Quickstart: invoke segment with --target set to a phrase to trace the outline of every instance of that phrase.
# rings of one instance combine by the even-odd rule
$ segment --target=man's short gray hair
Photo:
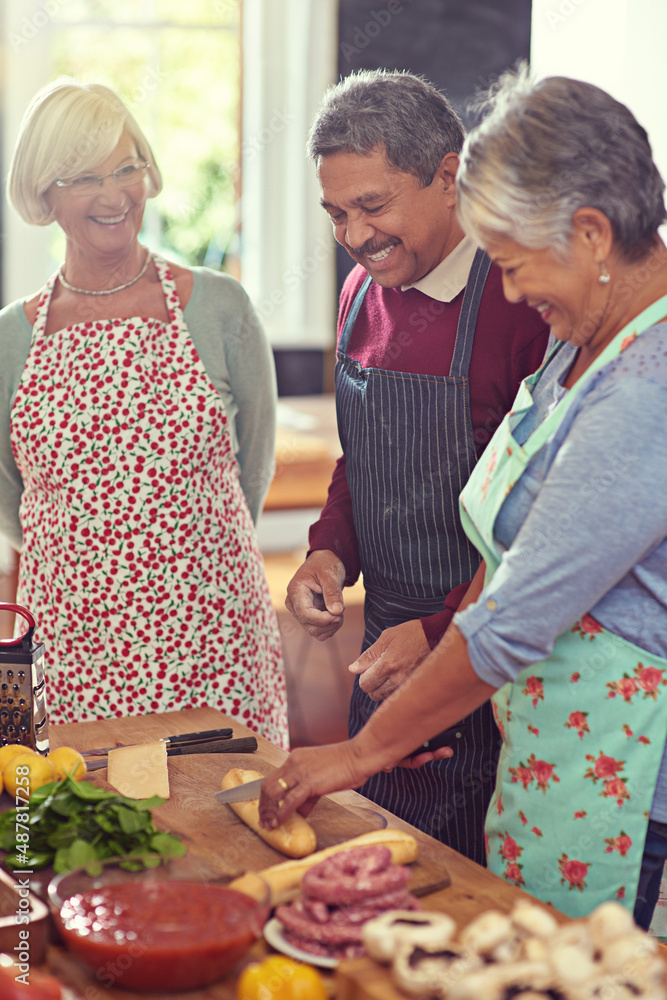
[[[481,243],[489,236],[503,236],[531,249],[553,248],[562,258],[568,257],[574,212],[583,207],[595,207],[610,220],[617,250],[628,261],[644,258],[655,241],[657,230],[665,219],[664,182],[654,162],[647,134],[627,107],[593,84],[562,77],[552,77],[534,83],[526,66],[504,74],[480,106],[491,109],[485,119],[472,130],[465,143],[457,176],[458,215],[465,229]]]
[[[366,157],[378,148],[384,148],[388,162],[400,171],[413,174],[424,188],[430,184],[443,157],[448,153],[459,153],[465,137],[465,130],[459,117],[445,96],[426,80],[410,73],[384,70],[364,70],[350,75],[327,90],[310,130],[307,147],[308,155],[317,162],[323,157],[342,152],[352,152]]]

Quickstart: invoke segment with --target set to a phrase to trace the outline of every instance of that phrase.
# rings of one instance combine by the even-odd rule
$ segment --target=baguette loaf
[[[285,823],[273,830],[264,829],[260,825],[258,799],[241,802],[229,803],[230,807],[239,817],[246,824],[274,849],[292,858],[302,858],[314,852],[317,845],[316,835],[310,824],[298,814],[291,816]],[[233,768],[224,777],[221,784],[222,791],[262,778],[262,774],[256,771]]]
[[[304,873],[320,862],[336,853],[357,847],[373,845],[383,845],[390,848],[393,864],[407,864],[415,861],[418,855],[418,844],[413,836],[400,830],[388,828],[369,832],[334,846],[319,851],[299,860],[285,862],[263,870],[258,873],[270,887],[273,906],[288,901],[297,896]],[[245,893],[254,898],[259,898],[255,873],[249,873],[232,881],[229,887]]]

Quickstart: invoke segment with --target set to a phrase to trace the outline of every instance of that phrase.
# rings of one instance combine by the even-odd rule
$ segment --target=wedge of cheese
[[[108,781],[120,794],[128,798],[139,799],[157,796],[169,799],[169,786],[167,762],[167,745],[163,740],[111,750],[108,755]]]

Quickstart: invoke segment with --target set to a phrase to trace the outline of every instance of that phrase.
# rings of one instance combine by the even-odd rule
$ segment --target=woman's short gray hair
[[[9,200],[27,223],[48,226],[53,220],[53,214],[44,195],[56,179],[66,180],[101,163],[113,152],[123,132],[127,132],[134,141],[139,157],[149,162],[149,197],[158,194],[162,187],[162,179],[149,143],[131,113],[114,91],[100,84],[83,84],[68,78],[61,78],[44,87],[35,95],[23,116],[9,170],[7,188]]]
[[[465,130],[459,117],[445,96],[423,78],[406,72],[379,70],[364,70],[350,75],[327,90],[310,130],[307,146],[308,155],[317,162],[322,157],[342,152],[352,152],[366,157],[379,147],[384,147],[388,162],[400,171],[413,174],[424,188],[430,184],[442,159],[447,153],[460,151],[465,137]]]
[[[647,134],[627,107],[593,84],[557,76],[533,82],[525,65],[503,75],[479,107],[491,108],[486,118],[471,131],[465,143],[457,176],[458,213],[463,227],[482,244],[487,236],[503,236],[532,249],[551,247],[564,259],[568,254],[574,213],[581,207],[593,207],[603,212],[611,224],[617,251],[627,260],[643,258],[655,241],[657,229],[665,221],[664,182],[654,162]]]

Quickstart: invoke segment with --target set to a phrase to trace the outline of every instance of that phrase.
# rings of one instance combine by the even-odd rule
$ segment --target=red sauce
[[[76,955],[95,972],[98,982],[107,987],[116,985],[137,990],[175,992],[198,988],[219,979],[232,969],[259,934],[267,913],[251,898],[228,888],[203,883],[175,881],[146,881],[109,885],[70,897],[61,907],[59,924],[64,941]]]

